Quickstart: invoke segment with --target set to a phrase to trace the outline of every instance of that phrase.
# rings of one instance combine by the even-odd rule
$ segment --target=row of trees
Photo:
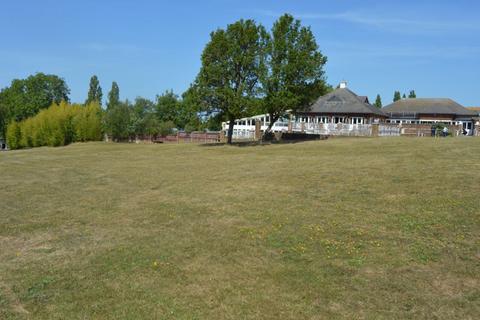
[[[326,82],[324,69],[327,59],[320,51],[312,31],[290,15],[286,13],[276,21],[270,30],[252,20],[240,20],[221,29],[212,32],[201,57],[202,66],[190,88],[180,97],[170,90],[156,97],[155,101],[139,97],[132,102],[120,100],[120,89],[115,81],[107,95],[106,108],[100,112],[103,132],[111,135],[118,140],[140,135],[155,135],[168,133],[173,128],[183,129],[189,131],[208,128],[219,129],[221,121],[229,121],[228,135],[228,143],[232,142],[234,120],[257,113],[267,113],[271,120],[265,134],[269,134],[274,123],[289,110],[294,112],[307,106],[319,96],[324,95],[332,89]],[[6,125],[11,121],[20,122],[54,103],[58,104],[62,101],[68,102],[69,89],[64,80],[56,76],[39,73],[24,80],[13,80],[11,86],[0,91],[0,134],[5,132]],[[102,105],[103,92],[97,76],[92,76],[87,97],[84,105]],[[382,107],[381,98],[378,94],[375,103],[376,107]],[[400,99],[400,92],[396,90],[394,100]],[[416,97],[415,90],[409,93],[410,98]]]
[[[63,101],[69,102],[69,96],[70,91],[65,81],[56,75],[50,75],[38,73],[25,79],[14,79],[9,87],[4,88],[0,92],[0,137],[4,137],[7,125],[12,121],[21,121],[27,118],[35,115],[41,110],[49,107],[54,103],[58,104]]]
[[[183,94],[181,98],[172,91],[168,91],[156,97],[155,101],[139,97],[133,102],[120,100],[120,90],[117,83],[113,82],[107,97],[106,108],[100,110],[103,132],[111,135],[118,140],[126,139],[133,136],[166,134],[177,128],[188,131],[208,129],[219,130],[221,118],[217,116],[209,117],[201,116],[193,90],[189,90]],[[9,123],[14,122],[18,124],[24,120],[32,117],[53,104],[60,104],[63,100],[68,106],[69,99],[68,95],[70,91],[64,80],[55,75],[47,75],[40,72],[25,79],[16,79],[12,81],[11,85],[0,91],[0,138],[6,138],[6,130]],[[88,106],[93,103],[98,104],[101,108],[103,95],[98,76],[91,76],[87,98],[83,106]]]
[[[155,102],[145,98],[137,97],[133,103],[127,100],[122,102],[119,97],[119,88],[116,82],[113,82],[112,87],[108,95],[108,99],[104,116],[104,131],[116,140],[124,140],[136,136],[149,136],[166,135],[172,132],[173,128],[182,129],[188,132],[196,130],[213,129],[219,130],[220,123],[214,123],[215,117],[213,117],[208,121],[202,121],[197,105],[192,97],[193,91],[190,90],[184,93],[181,98],[172,91],[167,91],[161,95],[157,95]],[[101,89],[93,89],[97,92],[101,92]],[[94,95],[89,94],[89,97]]]
[[[328,92],[331,88],[326,82],[323,68],[327,59],[320,51],[310,28],[302,26],[300,21],[287,14],[277,19],[269,33],[262,25],[252,20],[240,20],[222,29],[214,31],[202,54],[202,66],[191,87],[180,97],[169,91],[157,97],[155,102],[138,97],[133,103],[119,100],[119,86],[114,82],[108,96],[105,113],[102,118],[104,131],[119,139],[123,139],[132,135],[154,135],[167,128],[173,127],[190,130],[208,127],[218,129],[221,120],[231,121],[228,131],[228,142],[231,143],[234,120],[255,113],[266,113],[270,115],[270,127],[266,130],[268,135],[274,122],[284,115],[287,110],[295,111],[309,105],[315,98]],[[69,90],[64,81],[56,76],[46,75],[40,73],[23,80],[14,80],[11,87],[4,89],[0,95],[0,100],[2,119],[2,133],[6,124],[13,120],[17,122],[32,116],[53,103],[68,102]],[[85,105],[96,103],[102,105],[103,92],[97,77],[92,76]]]
[[[11,149],[17,149],[27,147],[52,146],[62,146],[74,142],[96,141],[102,139],[102,112],[98,103],[92,102],[85,106],[81,105],[71,105],[64,101],[59,104],[54,104],[46,109],[42,109],[39,113],[32,117],[20,121],[12,120],[7,127],[6,134],[7,141]]]
[[[378,94],[377,93],[376,99],[374,103],[375,106],[379,108],[382,108],[383,105],[382,104],[381,96]],[[395,91],[393,100],[394,102],[402,99],[402,97],[400,91]],[[415,90],[411,90],[409,93],[408,98],[416,98],[416,95]],[[403,99],[407,98],[406,94],[403,94]]]
[[[407,98],[406,94],[404,92],[403,97],[400,92],[401,91],[395,91],[393,101],[395,102],[402,99],[402,98],[405,99]],[[416,95],[415,90],[411,90],[409,93],[408,98],[416,98]]]

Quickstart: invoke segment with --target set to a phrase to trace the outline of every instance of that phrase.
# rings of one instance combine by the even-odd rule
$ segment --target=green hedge
[[[96,102],[85,106],[75,104],[73,105],[63,102],[58,105],[55,104],[48,108],[43,110],[36,115],[23,121],[10,123],[7,128],[7,143],[11,149],[16,149],[28,147],[51,146],[62,146],[73,142],[82,141],[94,141],[101,140],[102,136],[101,129],[101,120],[102,112],[100,107]]]

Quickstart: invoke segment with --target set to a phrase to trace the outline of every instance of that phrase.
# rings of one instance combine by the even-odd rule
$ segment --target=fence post
[[[258,121],[255,121],[255,133],[254,137],[257,141],[261,139],[261,125],[260,121],[256,120]]]

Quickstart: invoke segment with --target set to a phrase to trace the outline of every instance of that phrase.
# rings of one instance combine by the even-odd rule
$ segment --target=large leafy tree
[[[316,98],[326,93],[330,89],[326,83],[323,68],[328,59],[320,51],[313,34],[310,28],[301,26],[301,22],[288,14],[284,14],[274,24],[267,42],[266,51],[266,67],[262,76],[262,82],[265,97],[262,104],[264,112],[270,114],[270,122],[265,134],[269,133],[274,123],[289,110],[295,111],[308,105]]]
[[[99,81],[96,75],[93,75],[90,80],[89,89],[87,99],[85,103],[85,105],[87,105],[93,102],[97,102],[100,106],[102,103],[102,99],[103,95],[101,85],[100,87]]]
[[[157,95],[156,102],[156,111],[158,119],[162,122],[170,121],[176,122],[178,113],[180,106],[180,102],[178,97],[172,90],[168,91],[168,90],[161,95]]]
[[[409,93],[408,99],[409,98],[416,98],[416,95],[415,90],[411,90]]]
[[[259,90],[259,79],[264,63],[263,59],[265,46],[266,33],[263,27],[257,24],[252,20],[240,20],[232,24],[228,25],[226,29],[219,29],[211,33],[211,37],[202,54],[202,66],[197,78],[198,92],[206,111],[214,111],[223,114],[229,122],[227,141],[231,145],[235,119],[242,117],[255,103]]]
[[[154,115],[155,104],[150,100],[145,98],[137,97],[134,102],[131,108],[131,113],[130,118],[132,130],[136,135],[140,135],[151,134],[154,130],[150,127],[159,125],[155,120],[155,113]]]
[[[110,92],[108,93],[107,110],[113,107],[118,105],[120,103],[120,99],[119,88],[118,84],[114,81],[113,83],[112,81],[112,86]]]
[[[24,79],[14,79],[9,87],[2,89],[0,93],[0,134],[5,132],[5,125],[12,120],[20,121],[36,114],[41,110],[49,107],[54,103],[58,104],[62,101],[69,101],[69,96],[70,91],[65,81],[61,78],[55,75],[41,73],[37,73]]]

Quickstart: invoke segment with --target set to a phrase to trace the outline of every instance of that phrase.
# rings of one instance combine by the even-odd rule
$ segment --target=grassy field
[[[480,310],[480,139],[379,138],[375,139],[340,139],[284,145],[245,147],[183,145],[145,145],[90,143],[58,148],[44,148],[0,153],[1,176],[0,197],[0,319],[478,319]]]

